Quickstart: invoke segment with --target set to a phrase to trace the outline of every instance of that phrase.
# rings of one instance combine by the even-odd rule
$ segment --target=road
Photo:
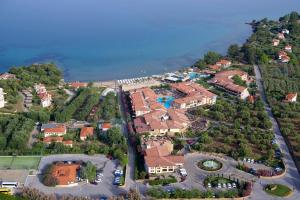
[[[257,86],[264,104],[266,111],[272,123],[275,139],[281,150],[284,156],[283,158],[287,171],[285,176],[281,178],[272,180],[262,180],[254,185],[254,191],[252,195],[253,199],[271,199],[270,196],[266,196],[266,195],[262,190],[262,185],[270,183],[279,183],[284,184],[289,186],[294,189],[294,194],[286,199],[300,199],[300,176],[298,172],[295,164],[289,151],[284,139],[282,135],[278,124],[271,110],[271,108],[267,101],[265,91],[263,86],[261,73],[259,67],[255,65],[254,67]],[[275,199],[277,198],[272,198]]]
[[[125,108],[122,101],[122,90],[123,89],[119,88],[118,93],[118,98],[120,109],[122,121],[122,130],[124,135],[127,139],[128,149],[128,163],[126,166],[126,172],[125,185],[126,189],[135,188],[137,187],[136,183],[134,179],[135,165],[135,150],[132,145],[129,137],[127,125]]]

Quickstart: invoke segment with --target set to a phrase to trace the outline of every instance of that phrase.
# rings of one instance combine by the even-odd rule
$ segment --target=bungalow
[[[232,63],[230,62],[232,61],[222,59],[222,60],[219,61],[215,64],[218,66],[223,67],[221,68],[226,68],[230,67]]]
[[[278,39],[283,40],[285,39],[285,37],[283,33],[278,33],[277,35]]]
[[[286,96],[284,101],[288,103],[296,102],[297,100],[297,93],[288,93]]]
[[[292,53],[292,46],[291,45],[287,45],[286,47],[285,45],[285,51]]]
[[[284,51],[279,51],[278,56],[279,59],[281,60],[283,56],[287,56],[287,53]]]
[[[0,80],[1,80],[16,79],[16,75],[15,74],[11,74],[6,72],[2,74],[0,74]]]
[[[42,107],[49,107],[51,104],[52,99],[52,95],[47,92],[46,87],[42,84],[35,84],[34,89],[35,87],[35,90],[39,97],[40,98]]]
[[[66,126],[64,125],[58,125],[58,126],[51,128],[45,128],[44,131],[43,129],[44,137],[55,136],[62,136],[66,134],[67,130]]]
[[[112,129],[112,127],[111,123],[107,122],[105,122],[101,124],[100,123],[99,127],[101,131],[105,132],[109,130],[111,127]]]
[[[171,154],[173,150],[173,145],[170,140],[164,139],[162,140],[154,140],[148,141],[144,144],[146,148],[144,151],[145,168],[147,172],[147,173],[151,174],[170,173],[175,172],[175,170],[183,166],[184,162],[184,156],[182,155],[173,155]]]
[[[83,127],[82,129],[81,127],[80,135],[80,139],[84,141],[85,140],[88,138],[86,137],[93,136],[94,132],[94,128],[92,127]]]
[[[48,145],[52,143],[61,143],[65,145],[66,146],[73,147],[73,141],[71,140],[65,140],[64,142],[63,137],[55,136],[54,137],[50,136],[51,137],[44,137],[43,139],[43,143],[47,144]]]
[[[288,63],[290,61],[290,57],[288,56],[282,56],[281,58],[281,62],[284,63]]]
[[[273,42],[273,46],[278,46],[280,44],[280,40],[276,39],[273,39],[272,42]]]
[[[53,177],[57,180],[57,184],[58,186],[77,185],[76,181],[77,173],[80,168],[80,166],[79,164],[71,163],[72,164],[60,162],[55,164],[54,164],[52,168],[51,175]]]

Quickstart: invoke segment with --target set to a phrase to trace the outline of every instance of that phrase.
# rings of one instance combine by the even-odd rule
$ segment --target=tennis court
[[[30,170],[31,169],[37,169],[40,161],[41,157],[37,156],[0,156],[0,169],[26,169]]]

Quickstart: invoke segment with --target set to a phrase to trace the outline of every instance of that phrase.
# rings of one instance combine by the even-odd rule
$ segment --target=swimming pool
[[[157,103],[158,102],[164,105],[164,107],[168,109],[169,108],[172,106],[172,102],[174,101],[174,97],[170,96],[166,96],[162,97],[158,97],[157,99]]]

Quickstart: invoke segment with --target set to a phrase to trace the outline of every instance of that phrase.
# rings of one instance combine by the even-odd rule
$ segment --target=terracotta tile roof
[[[63,144],[68,145],[72,145],[73,143],[73,141],[71,140],[70,140],[63,141]]]
[[[153,109],[164,109],[164,107],[156,101],[158,97],[152,89],[145,87],[147,88],[142,88],[130,91],[130,95],[132,103],[132,107],[134,111],[150,112]]]
[[[102,125],[102,129],[110,129],[112,127],[111,123],[107,122],[104,122]]]
[[[87,138],[85,137],[92,136],[94,133],[94,128],[92,127],[83,127],[82,129],[81,127],[80,135],[80,139],[82,137]]]
[[[214,78],[209,82],[211,82],[215,84],[223,87],[229,90],[234,92],[239,93],[243,92],[243,91],[248,88],[242,86],[236,85],[232,79],[233,76],[237,75],[241,77],[244,80],[248,79],[248,74],[245,72],[238,70],[227,70],[223,71],[216,73]]]
[[[148,167],[158,167],[173,166],[177,164],[183,164],[184,162],[184,156],[180,155],[171,155],[172,149],[169,148],[166,144],[167,143],[156,143],[158,144],[154,146],[145,150],[145,162]]]
[[[288,93],[285,98],[285,101],[290,102],[295,98],[297,98],[297,93]]]
[[[43,140],[43,142],[49,144],[53,142],[62,142],[63,141],[63,137],[44,137]]]
[[[219,61],[215,64],[219,66],[224,66],[231,65],[231,61],[223,59]]]
[[[221,70],[221,66],[217,65],[209,65],[209,69],[212,70],[217,71]]]
[[[72,164],[58,163],[54,165],[53,166],[51,174],[51,175],[57,179],[58,185],[68,185],[72,183],[75,183],[76,181],[77,170],[79,170],[80,166],[79,164]]]
[[[63,125],[58,125],[58,126],[51,128],[46,128],[44,129],[44,133],[65,133],[66,131],[66,127]]]
[[[87,83],[81,82],[72,82],[68,84],[70,85],[69,86],[74,88],[87,87]]]
[[[186,127],[190,122],[190,121],[185,114],[183,110],[175,109],[169,109],[165,110],[156,110],[146,114],[143,116],[146,126],[147,124],[150,130],[155,130],[178,129],[182,129]],[[139,122],[142,123],[142,121]]]

